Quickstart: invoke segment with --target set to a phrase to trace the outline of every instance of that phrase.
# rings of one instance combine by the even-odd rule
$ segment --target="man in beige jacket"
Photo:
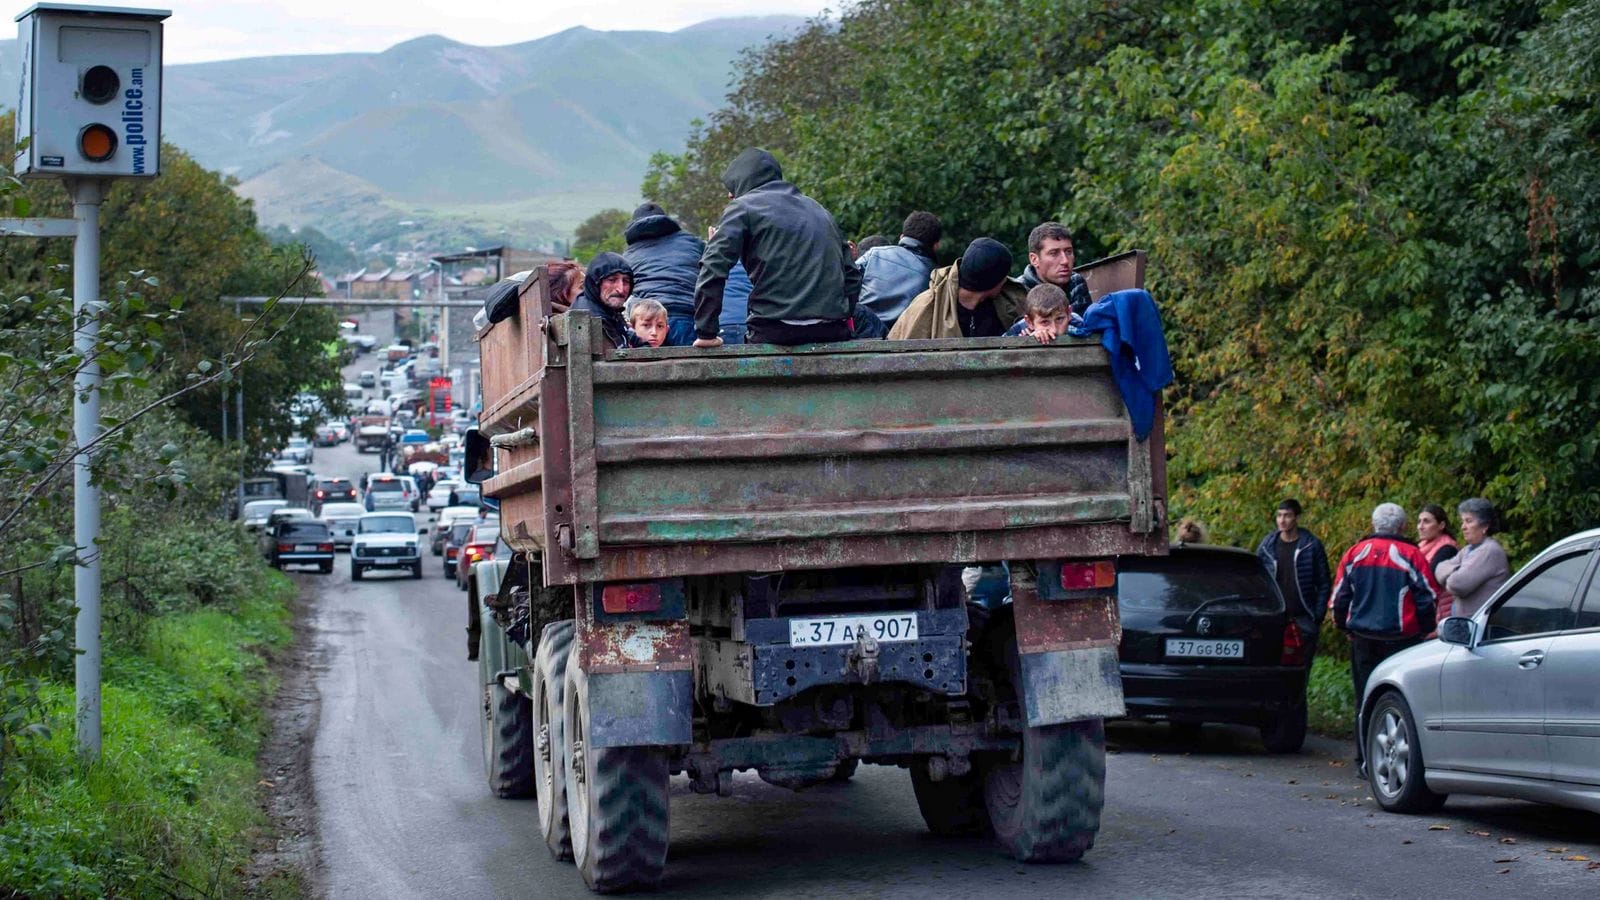
[[[978,238],[972,242],[957,263],[932,272],[929,288],[914,298],[888,335],[891,340],[930,338],[998,337],[1021,316],[1026,289],[1008,279],[1013,257],[1002,243],[990,238]]]

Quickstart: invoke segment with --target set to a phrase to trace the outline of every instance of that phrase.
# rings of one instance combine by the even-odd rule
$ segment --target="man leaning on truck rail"
[[[833,217],[826,209],[785,180],[777,160],[763,149],[746,149],[730,164],[722,179],[731,197],[702,256],[695,292],[696,348],[720,347],[719,322],[727,278],[734,264],[742,261],[751,278],[746,342],[788,345],[849,341],[852,337],[851,319],[860,290],[861,274]]]

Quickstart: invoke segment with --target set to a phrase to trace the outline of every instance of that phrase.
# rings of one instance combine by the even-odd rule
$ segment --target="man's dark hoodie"
[[[601,281],[618,273],[632,275],[632,270],[621,255],[610,252],[604,252],[596,255],[586,268],[585,273],[583,295],[572,306],[572,310],[588,312],[600,321],[608,344],[619,349],[642,345],[628,327],[621,310],[608,308],[600,299]]]
[[[732,196],[702,257],[695,292],[696,334],[702,338],[716,338],[727,274],[736,262],[742,261],[753,285],[749,301],[749,318],[773,321],[842,320],[852,317],[860,289],[861,277],[837,224],[827,210],[786,181],[776,160],[766,151],[753,148],[740,153],[721,178]]]
[[[686,232],[655,203],[646,203],[637,208],[623,235],[628,245],[622,254],[634,274],[633,296],[654,298],[665,306],[670,317],[693,317],[695,286],[705,242]]]

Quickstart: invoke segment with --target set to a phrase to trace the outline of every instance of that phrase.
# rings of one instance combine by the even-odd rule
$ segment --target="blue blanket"
[[[1136,438],[1142,441],[1147,437],[1153,426],[1156,393],[1173,381],[1173,371],[1156,304],[1147,291],[1135,289],[1116,292],[1103,296],[1085,311],[1082,324],[1071,327],[1068,332],[1079,337],[1099,333],[1103,345],[1110,355],[1113,376],[1128,410]]]

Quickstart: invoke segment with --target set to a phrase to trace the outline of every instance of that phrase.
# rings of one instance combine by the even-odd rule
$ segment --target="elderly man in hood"
[[[695,286],[705,243],[687,232],[656,203],[647,201],[636,209],[624,232],[626,247],[622,255],[633,272],[633,297],[655,299],[668,310],[667,346],[687,346],[694,341]]]
[[[844,341],[852,338],[851,320],[860,291],[861,274],[839,228],[827,210],[786,181],[776,160],[766,150],[746,149],[730,164],[722,179],[731,196],[701,259],[695,294],[695,347],[720,346],[719,321],[728,274],[736,262],[742,262],[753,284],[748,303],[747,342],[787,345]]]
[[[583,295],[571,306],[574,311],[585,311],[600,320],[607,343],[616,349],[643,346],[628,327],[623,312],[632,291],[634,274],[622,256],[610,251],[595,255],[585,270]]]
[[[969,245],[961,258],[950,266],[933,271],[929,288],[913,299],[888,335],[890,340],[940,338],[999,337],[1021,314],[1026,290],[1007,277],[1013,261],[1009,248],[992,238],[978,238]]]

